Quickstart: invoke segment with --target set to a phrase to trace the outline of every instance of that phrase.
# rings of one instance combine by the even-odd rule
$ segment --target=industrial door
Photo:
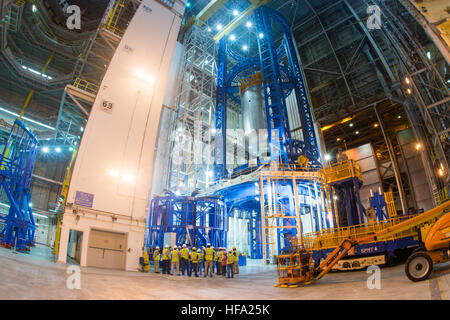
[[[125,234],[109,232],[97,230],[91,230],[89,237],[89,243],[87,257],[87,266],[114,269],[124,269],[125,256],[126,238]]]

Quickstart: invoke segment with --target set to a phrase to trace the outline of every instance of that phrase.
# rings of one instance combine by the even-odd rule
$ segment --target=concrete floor
[[[215,299],[219,300],[238,299],[316,299],[320,300],[335,299],[427,299],[439,300],[450,298],[450,263],[437,266],[431,278],[423,282],[415,283],[408,280],[404,273],[404,265],[381,269],[381,289],[369,290],[366,285],[367,279],[370,275],[363,271],[343,273],[331,273],[310,286],[295,288],[275,288],[274,285],[277,281],[276,266],[266,266],[251,260],[248,267],[241,267],[241,273],[234,279],[225,279],[221,277],[205,278],[178,277],[148,273],[129,272],[91,268],[81,268],[81,290],[71,290],[66,288],[66,265],[52,263],[50,248],[37,246],[30,254],[14,253],[10,250],[0,248],[0,289],[0,299],[143,299],[147,300],[158,299],[190,299],[199,300]]]

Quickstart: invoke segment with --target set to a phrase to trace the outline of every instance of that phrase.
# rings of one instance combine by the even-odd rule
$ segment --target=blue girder
[[[288,23],[281,14],[265,6],[257,8],[254,15],[257,31],[263,34],[263,37],[258,37],[259,57],[246,58],[232,50],[227,44],[224,37],[219,43],[216,109],[216,129],[215,158],[215,181],[227,176],[226,163],[226,120],[227,98],[233,99],[236,103],[240,103],[236,82],[262,69],[267,120],[268,125],[271,159],[285,163],[295,163],[299,155],[306,156],[313,165],[320,166],[320,154],[314,128],[310,104],[292,33]],[[302,124],[301,128],[305,141],[293,140],[291,137],[286,105],[286,98],[294,89]],[[283,32],[283,40],[280,46],[276,48],[272,28],[272,22],[279,23]],[[237,62],[231,69],[227,71],[227,61],[228,57]],[[272,135],[278,132],[278,136]]]
[[[0,174],[0,184],[6,195],[10,206],[8,215],[0,217],[3,221],[5,225],[0,234],[0,242],[5,246],[10,248],[15,247],[19,250],[29,250],[34,245],[35,223],[30,205],[31,194],[30,193],[30,184],[36,158],[38,142],[33,133],[20,121],[16,120],[14,123],[8,138],[5,144],[1,145]]]

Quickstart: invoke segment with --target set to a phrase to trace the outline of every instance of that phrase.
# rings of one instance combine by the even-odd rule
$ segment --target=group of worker
[[[158,245],[153,252],[154,268],[154,273],[160,273],[160,263],[161,261],[163,274],[175,275],[175,269],[179,277],[181,273],[184,277],[185,274],[190,277],[194,274],[196,278],[203,273],[205,278],[209,274],[212,278],[215,268],[217,275],[222,275],[228,278],[234,278],[234,274],[239,274],[239,254],[235,247],[227,252],[226,248],[214,248],[208,243],[206,248],[202,246],[202,249],[194,247],[190,250],[184,243],[182,247],[176,246],[173,248],[167,244],[161,252]]]

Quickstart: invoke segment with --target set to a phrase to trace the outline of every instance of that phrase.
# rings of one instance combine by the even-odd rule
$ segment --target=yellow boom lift
[[[420,215],[361,238],[355,239],[350,238],[346,239],[318,265],[314,264],[312,257],[312,252],[304,249],[299,249],[296,253],[285,255],[279,255],[277,258],[279,282],[276,286],[287,287],[296,287],[300,285],[305,285],[313,283],[327,274],[337,262],[343,258],[353,248],[359,245],[373,242],[377,240],[377,237],[399,233],[409,229],[416,228],[420,231],[421,241],[423,245],[414,251],[407,261],[405,267],[406,274],[411,281],[421,281],[427,279],[430,275],[433,269],[434,264],[450,261],[450,212],[448,212],[450,205],[450,200],[440,205]],[[433,223],[427,225],[431,220]]]

